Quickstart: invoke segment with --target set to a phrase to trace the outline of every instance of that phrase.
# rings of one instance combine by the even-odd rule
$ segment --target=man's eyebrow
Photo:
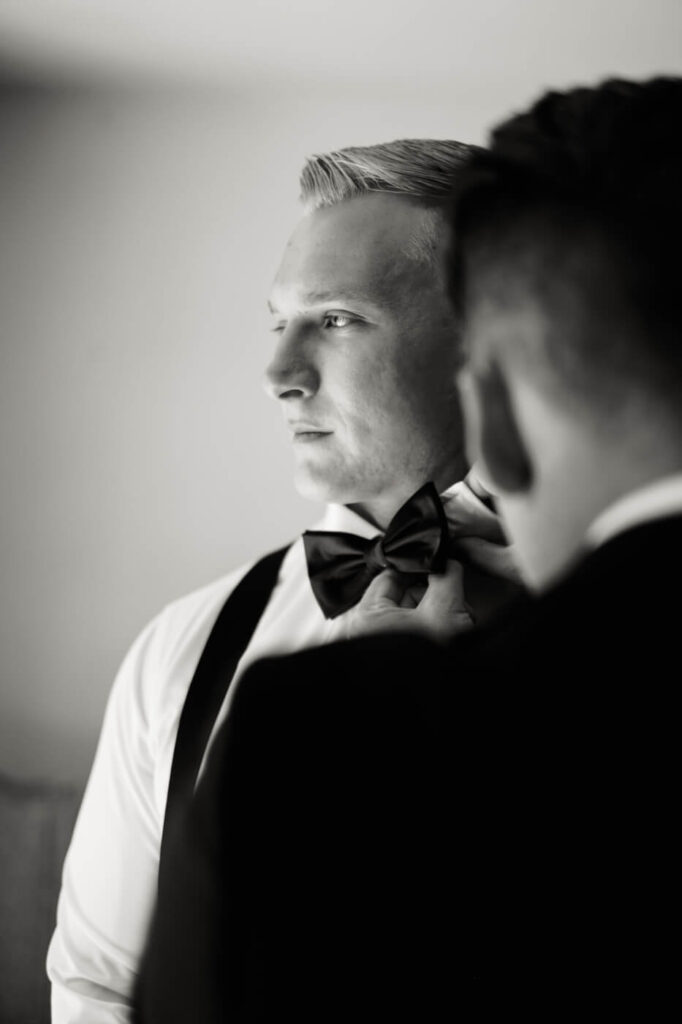
[[[326,303],[341,304],[347,303],[352,304],[359,302],[375,306],[380,299],[378,295],[354,288],[346,288],[340,287],[332,291],[328,290],[308,293],[304,295],[304,301],[309,305],[314,305]]]
[[[374,299],[367,293],[353,289],[338,288],[334,290],[317,291],[307,292],[301,296],[301,305],[306,306],[313,306],[328,303],[339,304],[361,302],[372,305],[376,305],[376,296]],[[278,311],[272,301],[268,300],[267,307],[271,314],[276,315]]]

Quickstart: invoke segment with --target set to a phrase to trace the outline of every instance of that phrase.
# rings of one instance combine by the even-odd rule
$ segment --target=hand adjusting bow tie
[[[414,576],[414,582],[421,582],[427,574],[440,574],[445,571],[448,537],[447,522],[438,493],[433,483],[427,483],[402,506],[390,522],[385,534],[368,539],[347,533],[323,531],[305,531],[303,537],[311,585],[319,605],[327,618],[334,618],[355,605],[361,598],[372,579],[387,568]]]

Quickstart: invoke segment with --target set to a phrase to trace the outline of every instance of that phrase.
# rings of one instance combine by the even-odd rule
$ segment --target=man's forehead
[[[377,194],[355,198],[306,214],[296,228],[287,246],[272,289],[271,304],[276,310],[281,303],[294,298],[297,304],[310,306],[345,297],[349,300],[376,303],[392,296],[397,286],[424,277],[424,265],[409,254],[410,242],[420,225],[421,210],[400,197]]]

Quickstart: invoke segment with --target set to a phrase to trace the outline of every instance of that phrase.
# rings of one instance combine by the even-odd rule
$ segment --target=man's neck
[[[468,470],[463,458],[459,458],[456,465],[449,467],[444,473],[437,473],[418,482],[412,481],[408,482],[401,488],[362,502],[348,504],[348,508],[382,531],[386,529],[392,519],[405,502],[425,484],[431,479],[441,495],[449,487],[463,478]]]
[[[591,548],[599,547],[616,535],[643,523],[673,515],[682,515],[682,469],[639,487],[618,499],[601,512],[591,524],[586,533],[587,544]]]
[[[542,569],[533,573],[533,588],[544,590],[563,576],[588,551],[629,526],[655,516],[655,505],[644,506],[635,499],[658,489],[658,484],[671,479],[677,479],[673,486],[679,499],[682,489],[682,461],[672,460],[668,465],[661,460],[659,465],[649,464],[639,468],[633,464],[620,474],[615,465],[597,481],[594,476],[583,473],[568,474],[573,487],[578,489],[582,497],[582,502],[573,504],[569,495],[563,500],[550,501],[544,510],[536,509],[535,515],[537,536],[544,550],[536,549],[534,557],[535,565]],[[633,520],[630,500],[633,496],[638,513]],[[550,533],[546,530],[546,523],[554,523],[557,528]],[[625,509],[625,516],[619,515],[619,510]],[[616,515],[612,523],[612,512]]]

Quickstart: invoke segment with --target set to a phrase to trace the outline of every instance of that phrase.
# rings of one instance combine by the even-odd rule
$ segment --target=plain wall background
[[[670,57],[670,25],[648,4],[646,47],[637,48],[637,25],[623,26],[620,15],[633,5],[613,3],[602,21],[583,24],[591,49],[586,64],[579,49],[563,54],[557,27],[553,71],[541,40],[508,39],[508,64],[487,60],[482,78],[453,67],[451,88],[405,76],[403,84],[297,80],[277,75],[192,88],[177,83],[124,87],[115,81],[73,81],[32,73],[22,82],[7,78],[0,93],[0,607],[0,769],[22,776],[84,780],[114,672],[132,638],[165,603],[292,537],[321,511],[297,497],[290,482],[290,455],[279,412],[259,384],[273,346],[264,306],[285,240],[297,217],[297,178],[303,159],[313,151],[411,136],[451,137],[483,143],[487,127],[549,86],[591,81],[610,73],[638,75],[677,70]],[[334,38],[319,41],[334,55]]]

